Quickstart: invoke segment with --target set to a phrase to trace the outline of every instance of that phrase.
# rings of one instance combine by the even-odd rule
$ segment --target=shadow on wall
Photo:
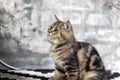
[[[53,64],[49,56],[49,54],[44,54],[32,52],[33,51],[23,49],[19,44],[20,43],[9,35],[5,35],[3,38],[0,34],[0,46],[1,44],[0,49],[0,59],[2,60],[8,64],[12,66],[24,69],[37,69],[48,68],[46,69],[50,68],[54,68],[54,67],[50,65]],[[1,65],[0,69],[4,69]]]

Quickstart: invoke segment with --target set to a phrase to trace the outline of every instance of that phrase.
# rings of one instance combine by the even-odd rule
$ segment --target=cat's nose
[[[50,33],[50,30],[48,28],[48,33]]]

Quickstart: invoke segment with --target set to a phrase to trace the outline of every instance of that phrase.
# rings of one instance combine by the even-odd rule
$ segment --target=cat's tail
[[[3,61],[1,60],[0,59],[0,63],[4,68],[5,66],[5,69],[18,70],[20,69],[15,67],[14,67],[10,65],[9,65]]]
[[[109,70],[105,71],[105,73],[104,80],[105,80],[116,79],[114,78],[120,77],[120,73],[118,72],[111,73],[111,72],[112,71]]]
[[[112,74],[108,77],[111,79],[115,79],[114,78],[120,77],[120,73],[116,72]]]

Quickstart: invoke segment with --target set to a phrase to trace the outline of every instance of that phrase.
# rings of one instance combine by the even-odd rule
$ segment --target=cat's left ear
[[[72,27],[71,23],[68,19],[65,23],[64,28],[64,30],[70,30]]]
[[[55,19],[55,22],[59,22],[60,20],[56,17],[58,16],[54,15]]]

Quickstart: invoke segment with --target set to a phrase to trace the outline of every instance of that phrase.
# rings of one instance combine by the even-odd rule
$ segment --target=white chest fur
[[[70,56],[73,52],[74,54],[74,49],[72,48],[69,49],[64,51],[52,52],[51,54],[53,59],[55,63],[56,64],[60,67],[63,68],[65,63],[65,60],[69,59]]]

